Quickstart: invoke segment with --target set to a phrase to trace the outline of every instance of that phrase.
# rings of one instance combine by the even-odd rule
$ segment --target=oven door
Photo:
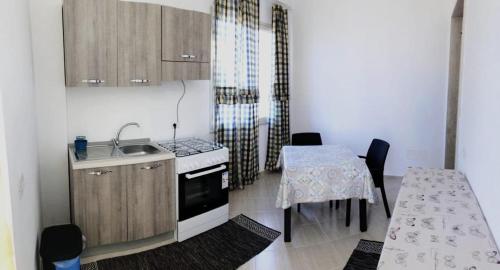
[[[228,172],[227,168],[228,164],[226,163],[179,175],[178,181],[179,195],[179,222],[217,208],[228,203]]]

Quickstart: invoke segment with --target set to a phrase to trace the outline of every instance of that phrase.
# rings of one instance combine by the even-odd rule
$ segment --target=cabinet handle
[[[222,165],[218,167],[213,169],[201,172],[194,174],[185,174],[185,176],[187,179],[191,179],[203,176],[209,174],[224,170],[226,169],[226,166],[224,165]]]
[[[92,79],[88,80],[82,80],[82,83],[93,84],[98,84],[105,83],[105,80],[95,79]]]
[[[109,173],[111,173],[113,172],[109,170],[105,171],[102,170],[98,171],[93,171],[88,173],[89,175],[93,175],[98,176],[105,175]]]
[[[189,55],[190,60],[191,59],[195,59],[197,57],[194,55]]]
[[[147,79],[131,79],[133,80],[129,80],[133,83],[141,83],[143,84],[148,83],[151,81]]]
[[[184,55],[181,55],[181,58],[187,59],[185,58],[191,58],[191,55],[186,54],[182,54]]]
[[[154,165],[142,167],[141,170],[153,170],[158,168],[162,166],[161,164],[154,164]]]

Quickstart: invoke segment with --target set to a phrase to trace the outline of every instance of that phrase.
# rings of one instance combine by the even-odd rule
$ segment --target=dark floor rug
[[[376,270],[380,257],[381,252],[383,247],[383,242],[372,241],[366,240],[360,240],[357,247],[353,252],[348,261],[346,267],[345,265],[344,270]]]
[[[258,254],[271,244],[281,233],[265,226],[243,215],[239,215],[222,225],[182,242],[178,242],[148,251],[126,256],[103,260],[94,263],[83,265],[81,270],[149,270],[188,269],[236,269]]]

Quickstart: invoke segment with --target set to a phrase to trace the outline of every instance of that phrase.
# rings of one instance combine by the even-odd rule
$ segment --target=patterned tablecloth
[[[488,227],[478,203],[464,175],[458,172],[449,170],[411,168],[403,180],[381,256],[378,267],[379,270],[419,269],[450,269],[467,270],[500,269],[500,258],[498,254],[498,249]]]
[[[280,166],[282,166],[282,177],[276,202],[276,206],[285,209],[296,203],[317,202],[323,202],[331,200],[341,200],[351,198],[367,199],[368,203],[374,203],[376,199],[375,189],[371,175],[364,160],[359,158],[348,147],[337,145],[324,145],[320,146],[287,146],[283,147],[280,157]]]

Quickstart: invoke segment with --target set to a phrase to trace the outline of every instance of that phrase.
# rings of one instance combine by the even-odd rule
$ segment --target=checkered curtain
[[[271,101],[271,108],[269,120],[268,138],[268,142],[266,162],[266,170],[276,170],[278,166],[278,159],[282,146],[290,144],[289,115],[289,91],[288,60],[288,11],[279,5],[273,5],[272,12],[272,20],[274,47],[274,79],[272,96]]]
[[[216,140],[229,149],[229,185],[231,190],[243,187],[254,182],[257,178],[259,169],[258,148],[258,102],[259,98],[258,83],[259,16],[259,0],[215,0],[215,66],[214,70],[215,104],[215,116]]]

